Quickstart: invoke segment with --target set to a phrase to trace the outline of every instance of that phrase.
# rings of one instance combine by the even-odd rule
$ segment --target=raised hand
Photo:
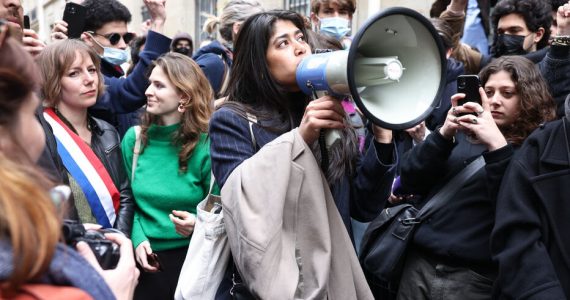
[[[61,20],[57,20],[54,24],[54,26],[50,35],[52,41],[61,40],[63,40],[68,38],[67,34],[68,32],[68,25],[65,21]]]
[[[570,35],[570,2],[558,7],[556,19],[557,23],[557,35],[560,36],[566,36]]]
[[[491,114],[490,101],[486,95],[483,88],[479,87],[479,92],[482,102],[482,106],[474,102],[467,102],[462,106],[454,106],[456,115],[467,113],[475,113],[475,115],[471,114],[455,117],[454,122],[459,125],[458,129],[466,131],[470,135],[474,136],[477,140],[486,145],[488,150],[491,151],[495,150],[507,145],[507,141],[496,124]],[[464,98],[464,94],[457,94],[453,96],[459,95],[458,99]]]
[[[23,35],[24,35],[22,40],[23,42],[24,49],[34,57],[40,53],[46,46],[39,38],[38,34],[33,30],[31,29],[24,29],[23,31]]]
[[[164,28],[164,24],[166,20],[166,10],[165,6],[166,4],[166,0],[143,0],[147,8],[151,18],[151,29],[157,32],[162,33]]]

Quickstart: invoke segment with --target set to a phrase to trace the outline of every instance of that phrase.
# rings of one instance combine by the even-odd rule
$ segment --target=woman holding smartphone
[[[505,56],[497,59],[484,68],[479,75],[483,87],[478,90],[482,103],[466,102],[462,105],[457,105],[464,97],[473,95],[457,94],[451,98],[452,106],[442,127],[430,134],[424,142],[411,149],[401,161],[401,187],[407,193],[424,196],[418,205],[423,205],[426,201],[469,163],[482,156],[487,164],[465,182],[446,205],[438,210],[427,220],[419,225],[411,244],[411,250],[406,260],[398,293],[398,299],[424,299],[419,295],[441,294],[444,299],[491,299],[493,282],[497,274],[497,265],[491,260],[490,237],[495,217],[495,203],[501,180],[515,149],[519,147],[526,137],[542,123],[555,118],[555,107],[545,82],[537,68],[531,61],[519,56]]]
[[[135,299],[173,299],[180,272],[184,262],[194,225],[197,204],[209,193],[211,171],[210,167],[209,140],[207,135],[209,118],[211,114],[210,102],[213,97],[213,92],[206,78],[196,63],[187,56],[176,53],[168,53],[154,61],[149,78],[150,84],[146,91],[147,105],[140,129],[140,150],[134,149],[137,142],[137,127],[133,127],[128,130],[122,142],[122,150],[125,167],[129,172],[136,205],[132,236],[137,261],[143,271],[135,293]],[[139,155],[135,163],[133,159],[135,155]]]

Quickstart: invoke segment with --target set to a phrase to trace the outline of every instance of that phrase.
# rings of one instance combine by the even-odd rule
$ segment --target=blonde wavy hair
[[[185,109],[181,117],[181,125],[174,138],[174,144],[182,146],[179,155],[179,171],[183,173],[187,171],[187,165],[189,158],[200,139],[200,134],[208,132],[209,120],[213,110],[212,103],[214,94],[209,82],[200,68],[192,59],[185,55],[174,53],[167,53],[154,61],[149,71],[149,75],[155,67],[160,68],[177,90],[178,94],[184,95],[187,100],[181,104]],[[148,138],[147,134],[149,127],[153,124],[159,124],[159,117],[148,112],[143,115],[141,127],[141,143],[143,151],[148,142]]]
[[[214,35],[217,29],[218,29],[222,39],[229,43],[233,43],[233,25],[237,22],[243,22],[251,15],[264,11],[260,3],[256,0],[230,0],[224,7],[222,13],[219,17],[213,15],[205,14],[203,15],[207,17],[202,30],[210,36]]]

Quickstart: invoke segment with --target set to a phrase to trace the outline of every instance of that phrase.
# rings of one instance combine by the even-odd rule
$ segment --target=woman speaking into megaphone
[[[282,140],[284,135],[293,134],[301,138],[309,153],[315,153],[316,161],[325,172],[326,183],[330,188],[333,198],[346,230],[351,234],[350,217],[363,222],[369,222],[379,214],[389,196],[394,174],[396,158],[392,141],[391,131],[376,127],[367,136],[369,146],[362,155],[359,151],[355,130],[349,122],[340,101],[330,96],[325,96],[313,101],[300,91],[296,81],[296,68],[302,59],[311,54],[311,48],[306,40],[307,35],[302,17],[295,12],[275,10],[254,15],[242,24],[235,46],[234,62],[230,79],[227,100],[213,116],[210,122],[211,152],[212,170],[217,182],[222,189],[222,201],[232,195],[224,194],[226,181],[233,179],[244,161],[248,160],[248,175],[240,181],[242,185],[250,183],[248,176],[268,176],[256,178],[255,184],[272,191],[263,200],[267,211],[286,208],[272,206],[284,196],[269,188],[280,186],[275,182],[287,174],[272,174],[266,165],[250,163],[271,151],[263,151],[265,145],[276,139]],[[335,146],[340,148],[325,167],[320,156],[318,140],[322,130],[340,129],[342,139]],[[248,288],[261,298],[272,298],[264,291],[256,290],[257,282],[247,282],[250,277],[236,255],[238,249],[234,249],[230,238],[230,243],[236,264]],[[300,203],[309,200],[304,198],[303,186],[298,199]],[[275,160],[292,160],[291,156],[285,154]],[[347,232],[333,232],[333,241],[337,237]],[[348,247],[355,259],[354,249],[349,240]],[[249,220],[265,217],[261,216],[243,216]],[[300,212],[284,211],[283,215],[296,214]],[[275,161],[277,167],[283,161]],[[282,270],[273,270],[277,275]]]

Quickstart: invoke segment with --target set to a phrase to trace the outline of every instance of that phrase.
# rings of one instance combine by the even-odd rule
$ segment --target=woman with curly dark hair
[[[498,263],[499,271],[496,283],[496,299],[568,299],[570,295],[570,263],[567,258],[570,241],[567,229],[570,225],[568,195],[570,191],[570,146],[568,132],[570,132],[570,97],[566,97],[566,114],[563,118],[546,124],[535,131],[527,138],[512,160],[509,168],[505,174],[497,200],[495,222],[491,242],[493,257]]]
[[[516,115],[508,116],[501,114],[494,114],[493,119],[509,143],[520,146],[523,142],[538,125],[555,118],[555,111],[552,110],[553,101],[546,84],[542,76],[532,62],[522,57],[509,56],[501,58],[489,65],[480,72],[480,77],[481,81],[484,86],[492,77],[496,78],[501,75],[505,76],[509,75],[514,87],[514,91],[518,97],[518,111]],[[491,98],[497,92],[492,86],[485,87],[485,93]],[[505,97],[511,97],[516,95],[504,93]]]
[[[186,55],[175,53],[169,53],[157,59],[153,64],[149,78],[150,84],[146,91],[147,105],[140,129],[140,151],[135,148],[137,127],[129,128],[122,142],[122,148],[125,167],[129,174],[136,205],[132,234],[132,238],[137,260],[143,271],[135,293],[135,299],[173,299],[178,279],[185,258],[195,222],[196,206],[209,192],[211,170],[210,165],[209,140],[207,136],[208,124],[211,113],[210,102],[213,98],[213,92],[206,78],[196,63]],[[160,258],[160,266],[153,260],[154,256]],[[134,161],[133,156],[138,154],[138,159]]]
[[[452,97],[452,106],[442,127],[430,134],[425,141],[412,149],[402,160],[400,177],[403,189],[410,193],[423,196],[418,204],[422,206],[428,199],[469,163],[483,156],[486,165],[465,182],[448,203],[431,215],[429,219],[419,225],[411,243],[411,250],[406,260],[397,299],[426,299],[432,294],[442,295],[441,299],[490,299],[497,274],[497,265],[491,258],[490,237],[495,219],[495,206],[497,193],[504,173],[514,152],[528,135],[541,124],[555,118],[555,106],[545,82],[536,66],[530,61],[520,56],[505,56],[495,60],[480,72],[482,88],[478,90],[483,103],[467,102],[462,105],[456,105],[466,94],[457,94]]]

